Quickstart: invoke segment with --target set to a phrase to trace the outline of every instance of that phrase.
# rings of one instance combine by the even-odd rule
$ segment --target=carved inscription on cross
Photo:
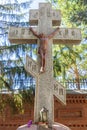
[[[55,95],[63,104],[66,104],[66,89],[59,83],[53,78],[53,69],[52,50],[52,44],[61,44],[59,43],[66,44],[76,44],[80,43],[81,39],[81,33],[79,29],[71,28],[67,29],[63,28],[60,28],[59,32],[51,39],[49,40],[47,48],[46,59],[46,65],[45,63],[46,70],[44,73],[40,74],[39,72],[40,66],[40,62],[38,57],[37,62],[33,61],[29,56],[26,56],[26,63],[25,67],[28,72],[36,78],[36,82],[35,97],[34,116],[34,121],[38,123],[40,114],[39,116],[40,111],[42,108],[43,107],[47,108],[49,112],[48,115],[48,121],[52,123],[54,120],[54,100],[53,96]],[[39,11],[38,9],[34,10],[30,10],[30,14],[29,17],[30,21],[30,25],[36,25],[39,27],[33,27],[34,30],[39,34],[39,33],[43,33],[47,35],[54,31],[56,29],[52,26],[59,26],[61,21],[61,15],[59,10],[53,10],[50,3],[40,3],[39,6]],[[17,28],[11,27],[9,33],[9,38],[10,42],[15,43],[38,43],[39,46],[39,42],[38,38],[33,35],[31,31],[27,28]]]

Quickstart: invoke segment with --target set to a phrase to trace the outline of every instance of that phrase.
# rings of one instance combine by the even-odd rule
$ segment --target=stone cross
[[[53,69],[52,50],[52,44],[74,44],[79,44],[81,40],[81,34],[80,29],[70,28],[69,29],[65,28],[60,28],[59,32],[51,39],[49,40],[48,45],[46,57],[46,63],[45,68],[46,66],[46,70],[45,72],[40,74],[39,72],[40,66],[39,58],[36,60],[39,62],[34,61],[33,59],[28,56],[26,56],[26,63],[25,67],[27,71],[28,72],[33,76],[35,77],[36,81],[35,97],[34,114],[34,121],[37,122],[39,121],[40,114],[40,110],[44,107],[48,110],[48,122],[52,123],[54,120],[54,98],[52,97],[56,96],[59,101],[64,104],[66,104],[66,89],[53,77]],[[61,17],[60,10],[53,10],[50,3],[40,3],[39,6],[39,11],[38,9],[34,10],[30,10],[29,21],[31,23],[29,24],[34,26],[33,28],[39,33],[42,33],[49,34],[55,30],[54,26],[59,26],[61,22]],[[32,33],[29,29],[29,28],[21,28],[10,27],[9,34],[9,38],[10,42],[15,43],[38,43],[39,46],[39,41]],[[37,26],[38,24],[38,27],[35,26]]]

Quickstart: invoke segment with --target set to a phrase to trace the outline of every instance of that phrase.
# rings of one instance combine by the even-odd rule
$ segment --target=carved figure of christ
[[[38,38],[39,38],[40,42],[40,45],[38,50],[38,54],[40,54],[41,60],[41,65],[40,72],[45,72],[45,61],[47,49],[47,46],[49,41],[48,40],[50,39],[58,32],[59,28],[59,27],[54,30],[51,34],[47,35],[43,34],[45,33],[36,34],[38,33],[34,31],[33,28],[30,27],[30,29],[34,35]]]

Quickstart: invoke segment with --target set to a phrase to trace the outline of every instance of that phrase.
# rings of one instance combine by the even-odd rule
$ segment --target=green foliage
[[[58,77],[59,75],[59,77],[62,76],[64,80],[70,78],[70,76],[69,72],[71,69],[71,73],[73,73],[75,78],[75,74],[73,72],[74,72],[75,68],[74,68],[76,64],[77,64],[79,68],[79,63],[82,62],[83,58],[83,56],[81,54],[83,51],[80,44],[79,47],[73,46],[72,47],[63,45],[55,45],[54,48],[54,55],[53,53],[54,57],[54,76]],[[78,71],[80,76],[82,76],[82,75],[79,71],[78,69]],[[73,74],[72,76],[71,78],[73,78]]]
[[[80,45],[76,46],[75,45],[70,48],[70,47],[62,45],[60,47],[60,45],[53,48],[54,54],[53,53],[54,59],[54,76],[58,78],[60,81],[60,79],[64,80],[68,80],[74,78],[78,78],[77,82],[78,80],[78,83],[80,78],[87,78],[87,58],[86,60],[87,52],[87,19],[87,1],[85,0],[53,0],[49,0],[49,2],[51,2],[54,8],[62,10],[61,11],[62,17],[62,21],[60,27],[75,28],[81,28],[82,37],[82,41]]]
[[[7,92],[12,94],[8,94],[7,98],[5,99],[4,100],[3,95],[0,95],[0,110],[1,114],[5,112],[5,108],[7,104],[11,108],[11,112],[14,114],[19,113],[23,113],[22,95],[19,93],[20,94],[16,94],[12,92],[12,88],[13,82],[15,78],[15,75],[19,77],[21,77],[21,74],[25,74],[23,76],[25,75],[25,77],[29,77],[30,75],[26,73],[26,71],[24,67],[24,64],[23,59],[25,55],[25,53],[29,53],[31,50],[32,45],[25,44],[21,44],[15,45],[16,44],[10,45],[10,44],[8,40],[8,32],[9,26],[29,26],[29,22],[27,22],[25,17],[29,12],[29,7],[32,2],[32,0],[31,0],[28,2],[21,3],[16,0],[14,3],[9,3],[9,1],[7,1],[5,2],[9,4],[0,5],[0,14],[1,18],[0,23],[0,30],[1,28],[0,35],[1,40],[0,45],[0,71],[1,69],[0,78],[0,90],[7,90],[9,91]],[[24,97],[27,98],[27,102],[28,101],[28,97],[26,97],[31,93],[26,93],[28,94]],[[2,40],[3,38],[3,42]],[[25,100],[26,102],[26,99]]]
[[[11,93],[13,94],[8,94],[6,101],[7,102],[5,103],[9,105],[11,109],[11,113],[14,114],[21,113],[19,114],[23,113],[23,108],[22,101],[18,94],[17,94]]]
[[[26,90],[22,90],[17,93],[12,93],[11,91],[7,94],[0,94],[0,115],[4,114],[5,113],[5,109],[8,105],[10,109],[11,110],[11,114],[23,114],[24,112],[24,107],[23,109],[24,106],[23,105],[27,103],[27,104],[32,105],[34,104],[35,88],[32,86],[30,88]]]
[[[20,94],[23,102],[26,103],[28,103],[32,105],[34,102],[35,90],[36,89],[32,86],[27,90],[19,91]]]
[[[5,110],[6,105],[5,98],[3,97],[4,96],[0,94],[0,115],[2,115],[2,117]]]
[[[25,57],[24,57],[27,52],[29,53],[31,48],[31,44],[30,46],[27,44],[22,44],[14,45],[16,44],[10,45],[10,44],[8,40],[8,36],[9,26],[17,26],[15,27],[21,26],[25,27],[29,26],[29,22],[27,22],[28,20],[26,16],[29,12],[28,13],[30,5],[33,1],[31,0],[23,2],[19,2],[19,0],[14,0],[14,3],[7,0],[6,3],[4,0],[3,4],[0,5],[0,17],[1,15],[0,24],[0,30],[1,28],[0,35],[0,65],[2,64],[1,68],[2,72],[0,76],[0,84],[1,82],[0,88],[5,87],[6,87],[11,90],[12,88],[13,83],[15,75],[18,75],[20,78],[20,76],[22,73],[26,76],[25,77],[29,76],[26,72],[25,68],[24,67],[24,62],[23,62]]]
[[[22,101],[18,94],[14,94],[12,93],[10,94],[0,94],[0,115],[3,117],[5,113],[7,107],[8,105],[11,111],[11,114],[18,114],[16,113],[21,114],[23,113],[23,108]]]
[[[78,24],[82,24],[82,22],[85,24],[87,24],[87,12],[86,14],[87,10],[87,1],[85,0],[66,0],[68,1],[64,0],[54,0],[56,1],[52,0],[47,0],[50,1],[53,5],[54,7],[59,8],[60,8],[60,9],[62,12],[63,18],[66,22],[67,25],[67,22],[71,22],[71,20],[74,24],[74,22]]]

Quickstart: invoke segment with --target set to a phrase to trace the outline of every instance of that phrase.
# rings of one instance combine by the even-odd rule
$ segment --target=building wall
[[[71,128],[71,130],[87,130],[87,99],[86,101],[87,97],[87,94],[67,94],[67,102],[66,106],[65,106],[58,101],[58,98],[57,100],[55,96],[54,99],[54,114],[55,122],[58,122],[63,124]],[[12,115],[10,111],[10,109],[11,108],[7,107],[5,113],[3,113],[3,120],[1,115],[0,117],[0,130],[16,130],[18,126],[26,124],[29,120],[33,120],[34,114],[34,108],[32,104],[32,106],[27,104],[25,104],[24,109],[24,114],[18,114]]]
[[[87,130],[87,102],[86,97],[87,99],[87,94],[67,94],[67,102],[66,106],[61,105],[57,100],[55,97],[55,108],[54,106],[55,110],[54,109],[55,116],[55,122],[64,123],[62,124],[66,125],[72,129],[70,130]]]

